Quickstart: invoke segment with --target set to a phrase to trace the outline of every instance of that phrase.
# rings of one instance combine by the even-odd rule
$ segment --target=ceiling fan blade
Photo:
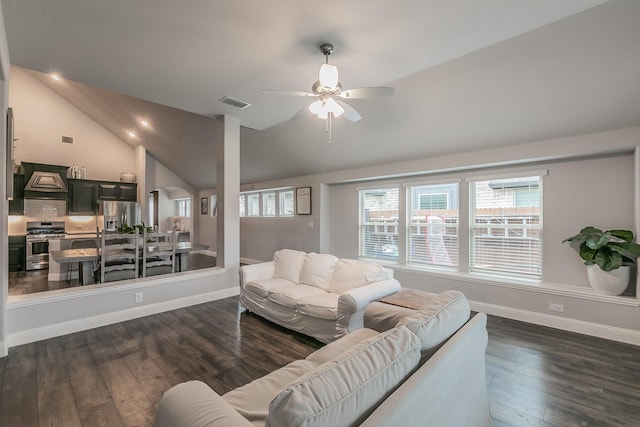
[[[341,101],[336,101],[344,110],[343,116],[347,119],[353,122],[359,121],[361,118],[361,116],[354,108],[347,104]]]
[[[295,91],[290,91],[268,90],[262,90],[261,92],[264,94],[289,95],[287,96],[306,96],[304,97],[311,96],[318,96],[314,94],[309,92]]]
[[[379,97],[390,96],[394,94],[394,88],[390,87],[365,87],[361,88],[356,88],[343,91],[337,96],[348,99],[367,98]]]

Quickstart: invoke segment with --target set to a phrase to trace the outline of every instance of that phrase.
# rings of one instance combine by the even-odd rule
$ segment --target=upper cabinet
[[[70,179],[68,181],[69,186],[68,213],[79,215],[85,214],[90,215],[96,214],[98,200],[124,201],[137,201],[137,184],[133,183],[112,182]]]
[[[9,201],[9,215],[23,215],[24,211],[24,195],[25,179],[24,175],[20,174],[14,174],[13,179],[14,179],[13,192],[13,200]]]
[[[130,201],[137,201],[137,184],[133,183],[111,182],[97,182],[98,190],[98,199],[101,200]]]
[[[68,198],[67,209],[69,214],[81,214],[92,215],[96,213],[97,207],[97,189],[96,182],[87,180],[68,179]]]

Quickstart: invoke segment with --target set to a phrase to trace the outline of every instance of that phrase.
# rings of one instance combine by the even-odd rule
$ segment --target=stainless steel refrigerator
[[[118,227],[126,225],[133,226],[141,223],[141,206],[136,202],[104,201],[99,201],[99,215],[103,220],[103,229],[107,231],[114,231],[118,229]]]

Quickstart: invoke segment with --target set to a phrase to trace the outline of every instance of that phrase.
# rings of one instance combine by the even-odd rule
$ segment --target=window
[[[407,253],[407,263],[451,267],[458,267],[458,227],[459,211],[458,207],[459,191],[459,183],[450,183],[423,185],[412,185],[407,188],[407,194],[410,217],[407,223],[407,240],[408,244]]]
[[[248,193],[246,196],[246,201],[247,205],[246,216],[260,216],[260,193]]]
[[[398,188],[360,189],[360,253],[361,257],[391,260],[398,260],[399,192]]]
[[[276,216],[276,196],[275,192],[270,192],[266,193],[262,193],[262,216]]]
[[[190,217],[191,208],[190,205],[190,199],[179,199],[176,201],[177,205],[177,210],[178,216],[185,217]]]
[[[286,217],[294,215],[294,189],[290,188],[280,188],[268,189],[260,191],[244,192],[239,194],[239,213],[241,217],[247,216],[260,217]]]
[[[239,197],[239,216],[242,217],[246,216],[246,198],[245,194],[240,194]]]
[[[217,215],[217,196],[215,195],[211,195],[210,198],[210,210],[209,210],[211,218],[212,217],[216,217]]]
[[[278,193],[279,199],[279,216],[294,216],[294,190],[285,190]]]
[[[542,180],[540,175],[514,178],[470,180],[470,263],[469,268],[471,272],[487,272],[536,279],[542,279]]]

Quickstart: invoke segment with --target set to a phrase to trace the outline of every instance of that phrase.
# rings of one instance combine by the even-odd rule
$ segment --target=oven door
[[[48,239],[44,238],[43,239],[39,238],[31,239],[27,238],[26,245],[26,270],[35,270],[48,268],[49,262],[49,244]]]

